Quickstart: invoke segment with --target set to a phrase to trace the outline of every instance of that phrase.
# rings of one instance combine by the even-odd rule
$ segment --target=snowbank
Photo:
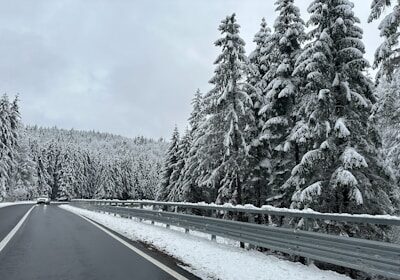
[[[283,260],[274,256],[266,255],[260,252],[242,249],[231,245],[227,245],[227,240],[217,238],[217,242],[210,241],[208,235],[202,233],[186,234],[180,229],[173,227],[170,229],[124,218],[116,217],[106,214],[99,213],[67,205],[61,205],[60,208],[85,216],[133,240],[140,240],[151,244],[161,250],[185,263],[190,265],[187,269],[196,275],[204,279],[271,279],[276,280],[285,279],[305,279],[309,280],[313,279],[317,280],[326,279],[350,279],[333,271],[323,271],[314,266],[308,266]],[[226,244],[220,244],[221,240]]]
[[[2,208],[8,206],[22,204],[33,204],[37,202],[33,201],[17,201],[15,202],[0,202],[0,208]]]

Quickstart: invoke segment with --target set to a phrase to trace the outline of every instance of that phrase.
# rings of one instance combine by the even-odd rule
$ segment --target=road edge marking
[[[117,236],[102,226],[99,225],[81,214],[66,210],[67,209],[60,208],[62,209],[78,216],[95,226],[107,234],[139,255],[145,259],[158,267],[175,278],[179,280],[190,280],[169,267],[160,262],[129,243],[121,238]]]
[[[0,254],[2,251],[18,231],[21,227],[31,212],[35,206],[34,204],[25,214],[20,220],[14,227],[3,239],[0,243]]]

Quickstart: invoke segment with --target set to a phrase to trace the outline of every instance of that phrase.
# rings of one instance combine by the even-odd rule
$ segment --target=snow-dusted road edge
[[[33,204],[37,202],[33,201],[17,201],[15,202],[0,202],[0,208],[1,208],[13,205],[24,204]]]
[[[294,279],[316,279],[314,280],[329,279],[351,279],[334,272],[321,270],[314,266],[308,266],[279,259],[273,256],[269,256],[256,251],[251,251],[224,244],[217,243],[200,236],[189,235],[177,230],[166,229],[160,226],[156,226],[124,218],[116,217],[67,205],[60,205],[59,207],[74,213],[80,214],[97,222],[133,240],[140,240],[151,244],[161,250],[181,261],[190,265],[189,271],[204,279],[263,279],[267,280]]]

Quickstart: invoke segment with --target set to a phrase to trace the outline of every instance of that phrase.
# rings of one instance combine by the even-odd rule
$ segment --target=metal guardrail
[[[331,220],[335,221],[400,226],[400,219],[393,217],[394,219],[361,215],[341,215],[317,213],[281,211],[275,209],[271,210],[213,206],[189,204],[140,201],[132,201],[74,200],[73,204],[84,208],[147,220],[185,228],[186,232],[194,230],[210,234],[214,236],[219,236],[282,252],[336,265],[396,279],[400,279],[400,245],[351,237],[338,236],[315,232],[228,220],[181,213],[147,209],[142,209],[145,205],[161,207],[174,207],[174,210],[188,208],[195,209],[228,211],[233,212],[243,212],[253,214],[264,214],[282,216],[298,217],[309,219]]]

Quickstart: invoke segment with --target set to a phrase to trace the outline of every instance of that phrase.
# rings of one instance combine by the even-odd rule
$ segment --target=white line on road
[[[94,222],[82,215],[77,213],[71,212],[79,216],[95,226],[107,234],[127,247],[139,255],[155,265],[169,274],[175,278],[179,280],[188,280],[188,279],[177,272],[148,255],[134,246],[122,239],[103,227]]]
[[[0,252],[4,249],[9,242],[17,232],[23,224],[35,206],[32,206],[21,219],[17,224],[0,243]]]

